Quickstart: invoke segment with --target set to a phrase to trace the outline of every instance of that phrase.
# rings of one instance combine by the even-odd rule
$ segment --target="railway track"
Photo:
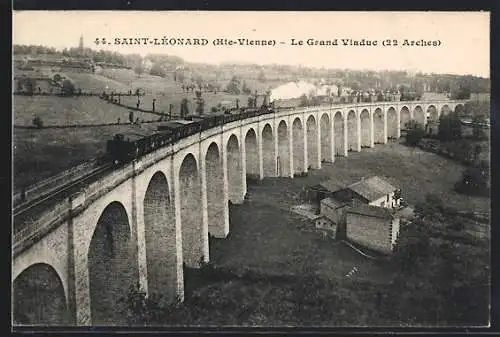
[[[51,200],[59,200],[66,197],[80,188],[93,179],[112,169],[113,165],[111,164],[107,164],[98,167],[84,175],[66,184],[59,186],[51,191],[40,196],[34,199],[16,206],[13,208],[13,216],[15,220],[20,220],[30,213],[36,213],[36,211],[40,206],[49,204]]]

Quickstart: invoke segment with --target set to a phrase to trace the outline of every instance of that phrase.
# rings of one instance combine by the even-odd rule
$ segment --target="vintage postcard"
[[[325,327],[488,327],[490,323],[490,12],[381,12],[13,11],[13,60],[12,323],[15,330],[57,326],[74,327],[293,327],[304,328]]]

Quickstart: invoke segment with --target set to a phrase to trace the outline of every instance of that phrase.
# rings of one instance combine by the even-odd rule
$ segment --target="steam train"
[[[250,109],[246,108],[234,109],[230,112],[223,115],[203,116],[194,116],[188,117],[184,120],[169,121],[161,125],[155,131],[137,130],[123,133],[115,134],[113,138],[107,141],[106,146],[106,159],[112,161],[115,165],[119,165],[127,163],[139,158],[155,150],[178,140],[211,128],[235,121],[273,112],[273,109],[269,105],[264,105],[260,108],[254,108]]]

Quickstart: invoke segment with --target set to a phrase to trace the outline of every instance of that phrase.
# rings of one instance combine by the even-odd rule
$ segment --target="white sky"
[[[85,46],[94,49],[104,49],[117,51],[121,53],[162,53],[179,56],[190,62],[214,63],[229,62],[240,62],[262,64],[285,64],[332,68],[410,70],[439,73],[466,74],[489,77],[490,53],[489,12],[214,12],[200,11],[184,12],[52,11],[14,11],[13,16],[13,44],[39,44],[58,48],[75,47],[83,34]],[[127,46],[121,45],[97,46],[92,42],[98,37],[112,40],[116,37],[148,37],[160,39],[164,37],[207,38],[210,44],[202,47],[186,46]],[[290,46],[291,38],[300,39],[340,39],[344,38],[378,40],[380,44],[376,47],[314,46]],[[274,47],[239,46],[213,46],[211,41],[217,38],[273,39],[285,42]],[[389,39],[441,40],[441,47],[382,47],[381,40]]]

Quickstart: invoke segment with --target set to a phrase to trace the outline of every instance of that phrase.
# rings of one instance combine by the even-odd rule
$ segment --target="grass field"
[[[107,102],[97,97],[68,97],[46,96],[20,96],[16,95],[14,98],[14,125],[21,126],[33,126],[32,120],[35,116],[39,116],[43,119],[44,126],[59,125],[105,124],[114,123],[120,118],[121,123],[128,121],[129,115],[129,110],[125,108]],[[134,112],[134,116],[146,121],[158,120],[158,115],[139,112]]]
[[[298,268],[304,268],[297,262],[306,262],[321,273],[342,275],[358,261],[358,256],[348,258],[344,248],[329,246],[319,249],[315,246],[322,245],[315,234],[302,232],[304,226],[300,220],[289,211],[290,207],[300,203],[299,196],[303,189],[329,179],[334,179],[343,184],[350,184],[364,177],[375,175],[383,176],[396,186],[401,187],[403,198],[411,204],[423,201],[426,195],[430,193],[438,195],[446,205],[461,210],[468,210],[480,212],[489,212],[489,199],[480,197],[469,197],[453,191],[453,184],[460,178],[463,167],[452,161],[418,149],[412,149],[397,143],[390,143],[386,145],[379,145],[374,149],[364,149],[361,153],[350,152],[348,158],[336,158],[336,163],[324,164],[322,170],[312,170],[307,177],[293,178],[265,179],[263,183],[247,186],[251,200],[248,204],[233,206],[231,224],[234,231],[228,240],[224,240],[220,247],[215,250],[212,255],[217,263],[234,267],[242,266],[253,266],[266,269],[267,273],[275,269],[299,272]],[[341,262],[334,263],[328,259],[339,254],[346,254]],[[308,252],[311,257],[294,257],[295,251]],[[376,277],[366,268],[367,274],[372,278]]]
[[[107,91],[108,92],[112,91],[125,92],[131,89],[127,84],[122,82],[111,79],[100,74],[85,73],[75,72],[66,72],[62,73],[59,73],[74,81],[76,89],[80,88],[84,91],[97,92]]]

